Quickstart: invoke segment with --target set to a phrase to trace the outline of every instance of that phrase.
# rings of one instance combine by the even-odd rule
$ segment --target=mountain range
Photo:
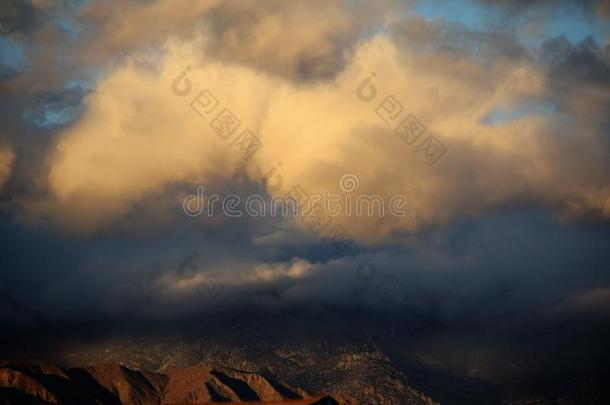
[[[314,396],[300,388],[287,386],[271,378],[248,372],[225,368],[198,367],[169,369],[162,373],[135,370],[116,364],[109,364],[85,368],[62,368],[51,364],[35,362],[31,363],[10,361],[0,361],[0,405],[25,404],[67,404],[82,405],[95,404],[140,405],[167,405],[229,403],[251,403],[309,405],[332,405],[340,403],[329,396]]]

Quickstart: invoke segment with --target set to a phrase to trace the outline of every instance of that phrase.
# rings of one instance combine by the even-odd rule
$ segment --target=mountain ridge
[[[214,367],[200,366],[168,369],[162,372],[134,370],[119,364],[106,364],[82,368],[64,368],[43,362],[27,362],[0,360],[0,405],[27,404],[73,404],[77,405],[98,404],[137,405],[172,405],[230,403],[251,403],[307,405],[312,404],[341,404],[336,400],[326,395],[312,395],[298,387],[292,387],[255,373],[224,367]]]

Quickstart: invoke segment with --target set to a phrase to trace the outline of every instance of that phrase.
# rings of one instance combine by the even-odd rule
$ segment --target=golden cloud
[[[15,157],[15,155],[11,147],[7,145],[0,144],[0,190],[4,186],[11,174],[13,162]]]
[[[545,73],[540,66],[521,58],[497,57],[492,65],[466,53],[459,58],[439,50],[424,53],[383,33],[360,43],[333,81],[304,83],[266,74],[256,66],[231,63],[201,52],[206,35],[187,41],[169,41],[164,48],[165,57],[156,70],[142,69],[136,55],[105,78],[87,100],[88,108],[84,118],[63,133],[51,158],[48,181],[52,197],[43,209],[62,224],[79,231],[92,232],[120,221],[138,202],[174,183],[204,184],[212,178],[232,178],[243,172],[253,181],[261,181],[279,161],[282,192],[297,185],[312,195],[328,190],[340,194],[339,179],[348,172],[359,178],[358,194],[378,194],[388,200],[395,194],[407,195],[409,207],[421,211],[419,218],[393,216],[353,218],[343,212],[334,219],[362,243],[380,243],[423,226],[437,226],[467,215],[476,215],[515,203],[530,202],[570,214],[610,217],[610,202],[604,143],[596,122],[579,122],[560,128],[551,114],[532,114],[509,121],[490,124],[483,119],[496,108],[515,109],[523,100],[544,99],[547,90]],[[246,162],[238,149],[219,137],[209,126],[212,116],[202,118],[189,105],[205,89],[219,102],[219,108],[229,108],[241,122],[241,129],[248,128],[262,140],[262,147]],[[411,113],[427,128],[423,138],[433,134],[447,149],[445,157],[431,167],[423,150],[402,140],[394,130],[401,119]],[[378,113],[380,106],[390,95],[403,108],[400,120],[385,123]],[[172,92],[172,82],[188,65],[192,68],[184,76],[193,85],[188,95],[178,96]],[[368,77],[376,95],[371,101],[361,101],[356,91]],[[279,60],[297,60],[300,53],[281,50]]]

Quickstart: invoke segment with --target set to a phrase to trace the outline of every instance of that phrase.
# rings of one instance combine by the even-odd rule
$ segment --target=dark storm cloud
[[[601,125],[608,125],[608,118],[610,110],[610,59],[608,51],[610,46],[600,47],[590,38],[574,45],[562,37],[545,41],[542,47],[541,53],[549,68],[549,85],[552,91],[555,102],[563,108],[576,114],[584,119],[595,121],[601,121]],[[608,132],[607,127],[600,130]]]
[[[587,292],[610,286],[607,230],[582,227],[576,229],[557,224],[545,215],[526,215],[513,213],[464,223],[442,231],[430,231],[421,235],[418,243],[410,247],[390,247],[370,252],[361,249],[339,256],[328,256],[324,244],[303,237],[304,246],[283,249],[280,255],[252,244],[239,220],[234,219],[236,229],[225,228],[211,238],[202,233],[182,231],[155,237],[108,238],[83,241],[62,238],[51,233],[28,239],[18,226],[5,219],[3,223],[6,251],[3,255],[5,285],[12,286],[9,303],[57,322],[125,316],[147,319],[165,318],[171,314],[223,313],[228,307],[241,306],[272,312],[305,307],[338,308],[360,311],[367,308],[385,317],[404,319],[433,319],[448,328],[490,327],[501,319],[504,325],[539,322],[562,315],[557,309]],[[6,327],[20,320],[7,315],[2,320]],[[585,310],[588,300],[578,299],[580,311]]]
[[[481,378],[495,380],[518,372],[521,378],[567,376],[579,368],[568,364],[607,355],[601,346],[571,349],[568,354],[561,354],[566,345],[600,341],[593,331],[610,321],[609,233],[605,227],[574,226],[557,223],[544,213],[507,213],[470,220],[441,230],[423,232],[415,245],[379,248],[371,252],[360,248],[338,256],[327,256],[324,245],[303,237],[306,247],[283,249],[282,255],[264,253],[248,239],[238,219],[233,232],[224,227],[211,238],[196,232],[176,232],[155,237],[119,238],[112,236],[85,241],[39,232],[33,236],[5,218],[2,223],[3,246],[7,247],[0,258],[4,269],[15,269],[3,275],[2,327],[6,331],[33,331],[50,326],[72,339],[82,325],[92,322],[109,333],[127,319],[133,329],[143,324],[169,334],[213,321],[232,323],[235,319],[295,319],[316,324],[311,317],[328,319],[354,317],[367,324],[390,327],[396,332],[383,338],[414,356],[429,353],[455,373],[467,375],[476,367]],[[547,373],[552,364],[561,368],[555,373]],[[2,350],[6,351],[19,345],[13,342]],[[577,322],[577,331],[569,329]]]
[[[577,44],[572,43],[563,37],[557,37],[546,41],[542,46],[541,53],[545,61],[550,67],[551,77],[554,85],[559,86],[563,83],[566,86],[598,86],[602,89],[610,89],[610,45],[606,45],[601,47],[589,38]]]
[[[530,9],[539,9],[543,7],[568,7],[579,8],[586,11],[592,15],[596,14],[606,18],[610,16],[608,13],[610,5],[609,0],[585,0],[581,1],[563,0],[480,0],[477,1],[487,6],[504,8],[512,13],[516,15]]]
[[[26,33],[30,32],[35,28],[37,23],[36,20],[37,14],[35,8],[26,0],[5,0],[0,3],[0,35],[7,35],[16,32],[21,32]]]
[[[69,55],[74,52],[76,40],[66,40],[67,34],[60,30],[60,23],[68,24],[68,17],[81,5],[81,1],[59,2],[8,0],[0,3],[0,21],[4,30],[0,39],[0,121],[2,125],[0,132],[0,147],[10,150],[13,158],[8,168],[7,179],[2,179],[3,186],[0,190],[3,212],[15,212],[23,198],[38,198],[45,193],[44,174],[47,156],[61,130],[78,118],[84,107],[83,96],[87,91],[78,82],[84,69],[70,65]],[[46,57],[54,53],[53,58]]]

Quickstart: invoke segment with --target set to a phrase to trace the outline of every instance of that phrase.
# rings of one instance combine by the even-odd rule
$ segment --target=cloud
[[[263,3],[236,3],[212,10],[206,21],[210,23],[208,41],[206,45],[212,56],[227,62],[236,62],[271,73],[298,80],[330,79],[343,69],[352,47],[368,32],[372,30],[376,24],[382,24],[390,11],[390,2],[383,1],[375,5],[365,2],[356,2],[349,4],[340,1],[283,2],[276,0]]]
[[[124,55],[141,48],[158,46],[169,37],[187,39],[200,32],[207,32],[206,41],[200,44],[206,55],[229,63],[237,63],[260,69],[269,73],[297,79],[326,78],[336,74],[342,67],[346,52],[364,33],[391,11],[383,8],[392,3],[384,1],[374,5],[359,1],[352,4],[337,0],[329,1],[300,1],[287,3],[275,0],[266,2],[205,2],[187,1],[181,8],[165,2],[95,2],[83,8],[81,14],[86,21],[96,27],[95,39],[82,48],[80,57],[82,61],[93,63]],[[122,9],[120,15],[114,12],[119,3]],[[138,19],[141,24],[133,24],[134,19]]]
[[[425,232],[524,206],[545,210],[564,219],[605,223],[610,216],[607,122],[608,52],[589,40],[576,45],[559,38],[544,43],[540,57],[533,55],[507,32],[473,30],[468,27],[411,17],[406,21],[390,21],[386,12],[371,6],[364,11],[335,1],[323,10],[317,2],[246,4],[212,2],[183,9],[160,2],[131,2],[122,14],[112,13],[112,3],[94,3],[72,10],[94,26],[95,35],[66,40],[66,49],[82,67],[109,58],[91,89],[71,86],[62,74],[49,80],[64,83],[50,90],[18,93],[36,69],[20,73],[5,84],[10,91],[1,101],[21,114],[22,122],[12,117],[6,138],[13,148],[5,154],[4,179],[11,177],[10,193],[20,219],[91,237],[124,234],[153,237],[190,227],[214,238],[225,228],[242,243],[256,245],[254,258],[236,269],[258,268],[265,277],[309,278],[312,274],[282,267],[292,251],[295,257],[307,257],[320,241],[300,221],[239,218],[191,219],[182,214],[182,200],[202,184],[207,195],[217,191],[245,196],[256,191],[268,197],[299,187],[310,194],[379,195],[387,199],[402,193],[420,215],[351,218],[344,209],[331,221],[344,227],[356,240],[356,248],[412,245]],[[448,149],[443,158],[432,167],[416,144],[405,143],[393,129],[410,113]],[[225,141],[209,125],[223,107],[231,110],[241,123],[239,130]],[[247,127],[263,144],[248,160],[232,141]],[[190,103],[205,90],[219,103],[214,113],[199,115]],[[379,107],[390,95],[402,107],[400,118],[385,123]],[[340,180],[346,173],[357,177],[359,187],[349,194],[340,188]],[[163,20],[160,28],[130,22],[139,15],[142,21]],[[27,42],[41,40],[50,28],[44,24]],[[370,85],[374,87],[374,101],[357,96]],[[297,29],[296,21],[311,21],[310,29]],[[177,95],[176,86],[190,89],[187,95]],[[48,6],[37,4],[36,9],[51,13]],[[30,61],[40,68],[44,58]],[[318,269],[314,259],[305,268]],[[498,111],[505,119],[492,118]]]
[[[422,227],[442,225],[458,219],[524,203],[550,208],[561,215],[607,220],[610,215],[607,139],[603,132],[604,114],[582,116],[589,101],[601,107],[605,99],[572,83],[567,89],[574,97],[564,97],[556,90],[555,71],[562,71],[561,63],[576,63],[563,57],[550,70],[534,61],[508,36],[484,34],[417,19],[392,25],[392,30],[359,42],[332,81],[305,83],[291,80],[290,68],[278,76],[268,76],[252,60],[265,60],[265,48],[238,64],[231,63],[212,49],[202,52],[210,38],[204,33],[188,41],[172,40],[163,45],[163,58],[151,60],[137,52],[111,71],[86,98],[87,109],[82,119],[62,132],[49,161],[48,189],[50,194],[48,201],[30,205],[31,212],[51,215],[58,223],[77,231],[88,233],[112,228],[150,195],[157,195],[172,184],[198,185],[217,181],[226,182],[244,173],[251,182],[263,181],[271,168],[281,161],[282,192],[298,185],[309,194],[320,194],[325,190],[340,194],[339,179],[347,173],[356,175],[361,183],[356,193],[381,195],[388,200],[397,193],[406,195],[411,205],[423,213],[417,222],[412,217],[350,218],[344,212],[335,219],[361,243],[384,243]],[[262,140],[262,147],[246,162],[238,149],[216,135],[209,125],[214,116],[203,118],[188,105],[205,89],[221,102],[217,112],[228,107],[242,123]],[[431,168],[422,151],[402,141],[394,131],[400,120],[386,124],[378,114],[380,104],[390,95],[404,108],[402,117],[412,113],[448,150],[440,162]],[[503,122],[489,123],[485,118],[498,109],[515,112],[528,103],[568,105],[557,112],[538,111]],[[188,65],[191,69],[186,76],[193,88],[187,97],[175,96],[171,84]],[[373,71],[376,100],[361,102],[355,91]],[[295,51],[282,56],[296,64],[302,55]],[[601,79],[608,63],[598,58]],[[143,57],[156,67],[152,70],[142,63]],[[175,195],[177,207],[184,195]]]
[[[482,0],[478,0],[479,2],[489,6],[502,7],[518,14],[529,8],[554,7],[576,7],[581,8],[594,14],[596,13],[602,17],[607,18],[610,5],[609,0],[589,0],[575,3],[567,0],[555,1],[551,0],[504,0],[498,1]]]
[[[484,328],[502,318],[502,325],[518,326],[568,319],[580,308],[588,311],[600,301],[579,298],[582,292],[607,287],[610,281],[603,271],[607,264],[607,232],[600,233],[594,229],[557,224],[544,214],[513,213],[463,222],[443,229],[425,232],[417,242],[401,247],[358,251],[328,259],[313,246],[301,253],[297,248],[284,248],[281,255],[266,255],[258,245],[249,244],[243,230],[232,233],[172,232],[153,237],[99,238],[83,241],[59,238],[54,234],[32,236],[26,231],[16,231],[2,221],[3,243],[14,254],[5,261],[4,283],[20,309],[19,316],[6,316],[2,324],[11,326],[20,319],[30,323],[42,320],[68,322],[86,319],[109,320],[127,315],[139,319],[149,320],[214,313],[220,316],[235,310],[268,312],[320,308],[329,310],[368,311],[390,319],[432,320],[445,328],[461,328],[464,324]]]
[[[0,79],[2,79],[13,76],[23,69],[25,62],[23,51],[23,47],[17,42],[10,40],[11,39],[0,38]]]
[[[87,43],[87,47],[82,49],[79,55],[81,62],[98,63],[108,59],[119,59],[138,49],[149,46],[158,46],[170,37],[190,36],[200,27],[198,23],[209,11],[218,6],[222,2],[214,1],[201,2],[189,0],[179,7],[171,3],[160,1],[131,1],[126,3],[119,1],[92,2],[81,9],[80,13],[82,18],[96,28],[94,38]],[[121,7],[121,13],[116,13],[117,7]],[[140,24],[133,24],[135,20],[139,20]]]
[[[219,138],[202,118],[189,105],[190,99],[178,97],[171,91],[172,80],[193,60],[183,56],[176,50],[174,57],[165,64],[161,75],[141,69],[133,61],[116,70],[86,98],[87,108],[83,118],[64,132],[52,155],[49,176],[49,188],[53,197],[51,211],[73,224],[88,229],[93,229],[124,216],[134,204],[154,192],[159,192],[172,183],[208,184],[216,177],[229,179],[236,175],[243,160],[228,143]],[[245,108],[248,93],[254,97],[262,97],[273,88],[262,79],[260,83],[255,74],[239,67],[229,68],[216,64],[194,72],[189,79],[202,90],[219,79],[232,80],[232,91],[227,93],[228,83],[214,90],[215,96],[240,114],[240,119],[247,125],[249,116],[256,113]],[[200,89],[193,89],[191,97],[196,97]],[[102,213],[97,209],[105,207]]]
[[[598,3],[597,10],[598,14],[602,17],[607,19],[610,18],[610,1],[606,0],[600,0]]]
[[[15,157],[13,150],[9,146],[0,144],[0,191],[10,176],[11,175],[12,165]]]
[[[6,35],[17,31],[28,32],[35,27],[36,10],[28,1],[16,0],[8,0],[2,2],[0,5],[0,35]]]
[[[4,247],[0,301],[1,329],[112,321],[128,317],[145,320],[231,316],[237,309],[272,315],[283,312],[327,314],[330,320],[349,312],[403,326],[409,333],[442,335],[424,349],[462,373],[485,378],[485,360],[453,355],[468,350],[479,353],[481,336],[503,342],[521,334],[542,345],[555,330],[573,346],[564,324],[583,316],[587,330],[607,321],[609,185],[610,48],[590,39],[577,43],[521,30],[521,22],[536,24],[549,15],[550,2],[502,3],[502,18],[516,17],[507,24],[470,25],[418,18],[405,2],[300,1],[228,2],[107,1],[57,2],[42,0],[24,4],[22,11],[2,13],[22,2],[4,2],[0,10],[5,36],[0,38],[0,186],[2,193],[0,243]],[[407,216],[349,216],[344,205],[325,230],[316,235],[300,219],[215,216],[192,218],[183,213],[183,200],[203,185],[204,197],[259,194],[268,199],[298,188],[312,195],[327,191],[344,197],[405,195]],[[209,125],[225,107],[240,121],[240,127],[224,140]],[[414,144],[406,143],[394,128],[411,113],[426,129]],[[341,225],[356,242],[339,252],[323,239],[333,225]],[[419,143],[432,134],[447,151],[433,166]],[[237,138],[247,128],[261,140],[261,147],[246,160]],[[402,112],[397,118],[381,117],[390,100]],[[350,192],[340,185],[345,174],[356,180]],[[492,363],[513,361],[502,349]],[[587,11],[601,10],[603,2],[586,2]],[[204,112],[207,101],[218,102],[213,112]]]
[[[587,316],[598,316],[607,318],[610,317],[610,288],[596,288],[578,293],[566,299],[560,306],[560,308],[564,314],[580,317]]]
[[[80,86],[59,91],[48,91],[37,95],[36,99],[32,101],[31,105],[26,108],[23,114],[25,120],[32,123],[38,127],[46,129],[51,127],[64,125],[78,119],[83,109],[83,105],[82,101],[85,92]]]

